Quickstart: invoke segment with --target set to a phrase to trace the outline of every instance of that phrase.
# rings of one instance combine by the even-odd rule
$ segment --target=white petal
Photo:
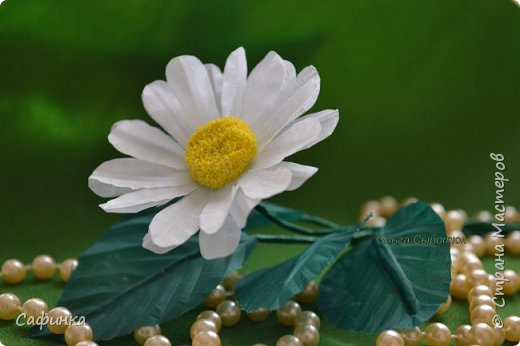
[[[154,217],[150,225],[149,230],[153,243],[160,247],[168,247],[176,245],[181,245],[199,230],[201,212],[207,203],[210,195],[210,191],[202,188],[199,188],[190,194],[174,204],[164,209]]]
[[[288,162],[282,162],[274,167],[283,167],[291,171],[292,175],[292,179],[287,191],[292,191],[297,189],[307,180],[315,174],[318,170],[318,168],[310,166],[302,165],[296,163]]]
[[[145,86],[142,95],[143,104],[148,114],[179,143],[184,147],[195,128],[191,126],[187,118],[179,101],[176,96],[165,81],[155,81]]]
[[[339,119],[339,110],[324,110],[319,112],[307,115],[298,119],[296,122],[303,121],[307,119],[312,118],[320,122],[321,127],[321,131],[319,135],[311,142],[306,144],[301,150],[311,147],[325,139],[331,135],[335,129],[338,123]]]
[[[140,159],[154,163],[160,164],[180,170],[187,170],[184,160],[184,149],[172,138],[159,129],[151,126],[140,120],[124,120],[114,124],[108,138],[110,143],[119,151],[124,154]]]
[[[151,188],[181,186],[189,184],[192,181],[187,172],[176,171],[168,167],[133,158],[122,158],[108,161],[100,165],[92,174],[89,178],[89,186],[93,192],[103,197],[109,195],[111,198],[116,191],[113,187],[122,188],[118,191],[128,191],[146,188]]]
[[[219,108],[219,112],[221,109],[221,99],[223,79],[223,75],[220,69],[217,65],[213,64],[205,64],[206,69],[212,85],[215,95],[217,106]]]
[[[124,187],[120,187],[109,184],[103,183],[89,176],[88,184],[89,188],[96,194],[101,197],[106,198],[111,198],[116,197],[135,190],[135,189]]]
[[[247,63],[244,48],[240,47],[230,54],[226,61],[223,76],[222,94],[221,103],[221,114],[224,116],[228,115],[237,116],[241,113],[241,107],[243,94],[245,90],[247,79]]]
[[[304,69],[298,76],[292,85],[288,86],[282,97],[282,102],[271,112],[258,122],[254,122],[255,124],[254,130],[261,148],[265,147],[285,126],[309,110],[315,103],[319,94],[320,86],[320,79],[317,70],[311,66]]]
[[[136,213],[149,208],[162,205],[175,198],[183,196],[190,193],[197,188],[196,184],[192,183],[188,185],[176,187],[149,189],[142,189],[128,193],[99,206],[105,211],[111,213]]]
[[[153,252],[157,254],[164,254],[172,250],[178,246],[179,245],[176,245],[168,247],[162,247],[158,246],[152,242],[151,238],[150,233],[147,233],[143,239],[143,243],[142,244],[143,248],[144,248]]]
[[[253,171],[249,171],[243,174],[239,179],[239,184],[245,195],[252,199],[263,199],[271,197],[286,190],[289,186],[291,182],[291,173],[288,169],[281,167],[277,167],[277,168]]]
[[[230,185],[226,187],[218,190],[212,191],[208,202],[201,213],[200,226],[201,231],[211,234],[216,232],[221,228],[225,221],[238,189],[237,186]]]
[[[233,253],[236,249],[240,241],[241,234],[241,230],[229,215],[222,228],[213,234],[208,234],[204,232],[199,232],[199,244],[202,257],[208,260],[226,257]]]
[[[246,226],[249,214],[250,214],[254,207],[260,203],[262,199],[252,199],[246,196],[240,188],[236,195],[232,205],[230,209],[230,213],[237,224],[241,229]]]
[[[271,167],[277,164],[287,157],[303,149],[307,145],[315,140],[321,131],[321,126],[318,120],[311,118],[309,118],[302,121],[294,123],[267,145],[258,155],[251,169],[252,170],[262,169]]]
[[[267,114],[272,112],[272,109],[279,98],[285,85],[285,67],[284,60],[277,54],[271,51],[266,56],[251,72],[247,82],[246,89],[244,93],[242,109],[240,116],[245,121],[251,126],[254,132],[258,135],[256,128],[260,126],[262,121],[266,119]]]
[[[183,115],[189,122],[191,127],[195,129],[211,120],[217,119],[220,115],[217,107],[215,95],[206,67],[194,56],[185,55],[174,58],[167,64],[166,71],[167,82],[173,92],[181,104],[183,111]]]
[[[286,60],[284,60],[285,74],[285,79],[286,83],[290,83],[292,81],[296,78],[296,71],[294,66],[290,61]]]

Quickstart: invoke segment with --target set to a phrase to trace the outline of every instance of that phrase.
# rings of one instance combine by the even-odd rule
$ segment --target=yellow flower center
[[[200,184],[213,189],[217,189],[221,188],[241,175],[255,157],[257,152],[257,147],[256,136],[247,123],[240,119],[232,116],[227,116],[209,122],[196,130],[187,143],[185,154],[185,159],[191,177]]]

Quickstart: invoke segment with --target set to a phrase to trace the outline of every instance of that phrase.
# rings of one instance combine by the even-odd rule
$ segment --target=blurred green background
[[[520,147],[518,137],[520,126],[520,8],[511,0],[368,1],[364,0],[304,1],[108,1],[6,0],[0,7],[0,136],[3,145],[0,151],[1,216],[0,260],[15,256],[29,262],[35,254],[48,253],[59,259],[77,255],[118,218],[104,213],[96,206],[103,201],[87,189],[87,177],[100,162],[120,156],[106,140],[111,124],[120,119],[148,119],[139,97],[145,84],[164,77],[164,67],[171,57],[191,53],[205,61],[223,66],[227,54],[240,45],[246,48],[250,69],[271,49],[301,68],[313,63],[322,76],[321,95],[314,109],[339,108],[341,121],[333,137],[296,157],[293,161],[318,166],[321,171],[299,190],[274,198],[277,202],[346,223],[355,223],[361,202],[389,194],[401,199],[410,196],[443,203],[447,208],[462,208],[471,213],[493,207],[494,196],[492,152],[505,154],[509,179],[505,195],[506,203],[520,207]],[[55,287],[48,297],[56,298],[60,291]],[[280,250],[284,257],[298,249]],[[371,344],[365,340],[353,345]]]

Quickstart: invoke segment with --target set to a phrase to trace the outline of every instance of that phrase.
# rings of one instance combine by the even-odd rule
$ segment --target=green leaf
[[[137,326],[160,324],[180,316],[198,306],[221,281],[226,276],[236,271],[241,267],[256,245],[255,239],[243,233],[240,244],[233,254],[225,258],[207,261],[201,257],[197,236],[192,237],[183,245],[163,255],[158,255],[142,248],[142,240],[152,219],[149,215],[127,220],[113,227],[100,239],[89,248],[79,259],[80,264],[65,287],[65,291],[57,305],[66,307],[72,311],[75,316],[84,316],[93,329],[96,340],[109,340],[116,337],[130,334]],[[31,336],[40,336],[49,334],[35,329]]]
[[[493,223],[474,221],[470,221],[464,225],[463,232],[466,236],[471,235],[477,235],[484,236],[489,233],[498,232],[500,227],[500,229],[505,236],[513,231],[520,229],[520,224],[507,224],[499,222],[494,223],[499,225],[496,228]]]
[[[415,203],[399,210],[374,237],[360,241],[349,253],[339,259],[326,274],[321,282],[318,299],[318,305],[325,318],[339,327],[352,330],[376,333],[386,329],[411,328],[429,319],[436,311],[439,306],[447,300],[449,293],[451,260],[449,243],[440,241],[425,245],[421,240],[433,238],[441,240],[446,238],[444,223],[428,205],[423,203]],[[396,240],[384,244],[381,236]]]
[[[350,228],[325,236],[317,241],[304,251],[301,255],[273,267],[255,272],[244,277],[238,280],[236,288],[236,297],[241,307],[247,311],[253,311],[260,308],[274,310],[278,308],[295,295],[301,292],[309,282],[319,276],[326,267],[336,259],[343,249],[349,245],[353,235],[357,228]]]

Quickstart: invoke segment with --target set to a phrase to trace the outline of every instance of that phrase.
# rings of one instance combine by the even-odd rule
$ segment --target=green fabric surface
[[[493,209],[495,187],[493,183],[494,165],[488,153],[501,152],[506,156],[506,174],[510,179],[504,194],[506,203],[520,207],[520,158],[518,109],[520,70],[520,9],[510,0],[369,1],[365,0],[265,0],[261,1],[141,0],[113,1],[5,0],[0,6],[0,135],[1,143],[0,198],[0,261],[14,256],[28,262],[39,253],[47,253],[59,260],[77,256],[119,217],[103,213],[96,205],[103,202],[87,189],[86,178],[103,161],[120,156],[105,140],[113,122],[123,119],[146,119],[139,95],[146,84],[163,77],[167,60],[179,54],[192,54],[222,66],[228,53],[240,45],[246,48],[250,69],[272,48],[300,68],[313,63],[322,77],[321,95],[313,110],[340,108],[340,122],[333,136],[312,149],[296,155],[292,161],[317,166],[321,171],[298,191],[277,196],[273,201],[346,224],[355,224],[361,202],[389,194],[401,199],[413,195],[425,201],[438,201],[453,209],[464,208],[471,214],[481,209]],[[258,325],[245,321],[239,327],[223,331],[224,346],[242,346],[260,342],[270,343],[287,331],[272,321]],[[297,254],[302,248],[292,245],[261,245],[249,262],[246,270],[257,269]],[[38,295],[53,305],[63,289],[59,282],[39,283],[30,278],[24,285],[11,289],[25,299]],[[338,330],[324,323],[321,345],[374,345],[374,337]],[[6,345],[45,345],[53,342],[23,339],[26,329],[13,327],[11,323],[0,322],[0,340]],[[193,315],[164,327],[177,346],[183,342]],[[457,303],[445,318],[451,328],[468,319],[464,304]],[[520,310],[519,296],[509,299],[505,314]],[[519,270],[518,259],[507,258],[507,267]],[[12,290],[0,284],[0,292]],[[132,345],[125,340],[113,344]]]

